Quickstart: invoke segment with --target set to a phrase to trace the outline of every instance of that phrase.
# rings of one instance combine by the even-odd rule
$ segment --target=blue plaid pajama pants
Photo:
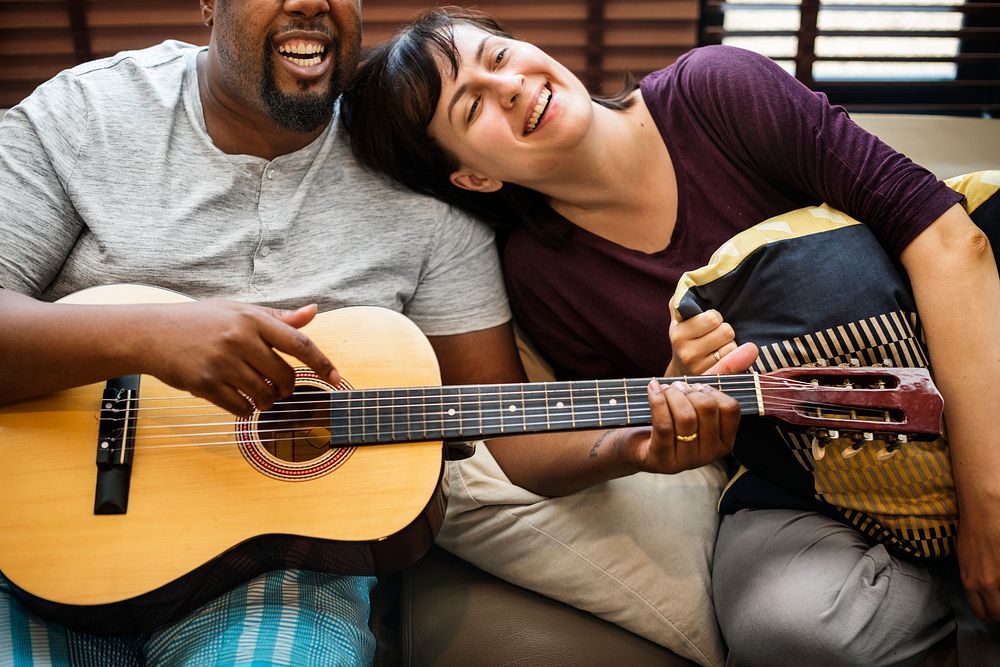
[[[270,665],[354,667],[373,664],[376,640],[368,628],[370,592],[376,581],[371,577],[346,577],[300,570],[284,570],[266,573],[217,598],[181,620],[142,637],[97,637],[79,633],[43,621],[29,612],[13,597],[9,584],[0,576],[0,667],[54,666],[95,667],[238,665]]]

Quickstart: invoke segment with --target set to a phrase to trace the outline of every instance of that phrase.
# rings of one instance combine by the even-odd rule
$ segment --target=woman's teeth
[[[326,51],[326,47],[317,43],[301,42],[289,42],[278,47],[278,51],[284,58],[297,65],[306,67],[320,64]]]
[[[545,87],[539,96],[535,107],[526,125],[525,134],[529,133],[535,130],[540,120],[544,113],[551,98],[551,90]]]

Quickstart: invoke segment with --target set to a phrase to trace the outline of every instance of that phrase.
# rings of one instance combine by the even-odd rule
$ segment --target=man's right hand
[[[150,306],[148,335],[138,337],[135,353],[142,372],[156,377],[172,386],[208,400],[237,415],[248,415],[255,407],[265,411],[276,401],[291,395],[294,389],[295,375],[293,368],[275,352],[287,353],[310,367],[323,379],[334,384],[339,381],[339,374],[327,356],[299,329],[312,321],[317,312],[315,304],[292,311],[275,309],[222,300]]]
[[[129,374],[143,373],[208,400],[237,415],[247,415],[256,407],[267,410],[274,402],[291,394],[294,388],[294,370],[276,352],[293,356],[332,384],[340,381],[339,374],[324,353],[300,330],[316,316],[315,305],[287,311],[222,300],[158,304],[94,305],[82,303],[46,303],[7,289],[0,289],[0,405]]]

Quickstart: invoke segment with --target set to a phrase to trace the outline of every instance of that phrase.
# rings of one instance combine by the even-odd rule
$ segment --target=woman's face
[[[439,58],[442,86],[441,95],[429,128],[430,136],[459,161],[460,169],[452,175],[452,182],[467,189],[493,191],[507,181],[531,187],[541,181],[565,160],[566,151],[582,139],[591,125],[593,110],[589,94],[578,78],[562,65],[533,45],[497,36],[467,24],[454,25],[454,40],[460,58],[457,78],[452,79],[449,63]]]

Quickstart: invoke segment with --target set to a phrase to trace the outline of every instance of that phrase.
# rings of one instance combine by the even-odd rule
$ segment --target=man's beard
[[[326,92],[301,92],[293,94],[287,94],[281,91],[276,83],[274,75],[274,54],[268,43],[264,49],[263,70],[259,87],[261,98],[271,119],[281,128],[304,133],[312,132],[328,123],[332,116],[334,102],[341,93],[343,86],[339,62],[335,63]],[[333,51],[329,57],[338,57],[336,43],[328,47]]]

